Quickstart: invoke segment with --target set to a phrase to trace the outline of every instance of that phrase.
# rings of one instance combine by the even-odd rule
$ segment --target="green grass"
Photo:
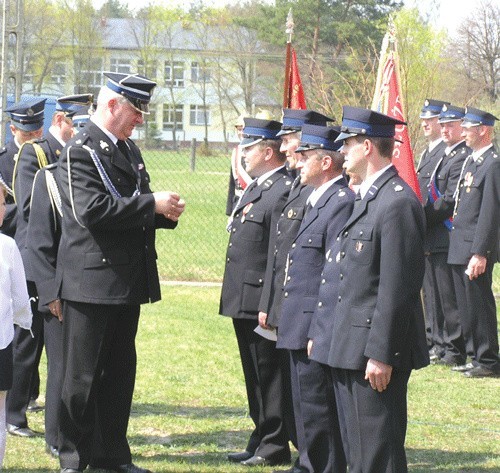
[[[231,321],[217,314],[220,289],[216,287],[163,287],[163,302],[144,306],[137,339],[138,355],[138,372],[129,433],[134,462],[157,473],[224,473],[249,472],[246,468],[225,461],[228,452],[244,448],[252,425],[246,413],[246,399],[238,352]],[[412,374],[409,387],[409,419],[407,441],[409,468],[411,473],[498,473],[500,469],[500,412],[498,406],[500,379],[469,380],[445,367],[431,366]],[[58,471],[58,463],[45,454],[43,438],[21,439],[9,436],[5,464],[6,471],[14,473],[45,473]],[[43,432],[43,413],[29,414],[30,426]],[[273,468],[253,468],[251,472],[270,473]]]

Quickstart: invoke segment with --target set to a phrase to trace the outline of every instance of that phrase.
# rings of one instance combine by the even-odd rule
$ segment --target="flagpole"
[[[289,108],[290,98],[289,92],[290,80],[291,54],[291,44],[293,32],[294,24],[292,14],[292,9],[291,7],[287,16],[286,26],[287,42],[286,47],[285,70],[284,88],[283,103],[283,108]]]

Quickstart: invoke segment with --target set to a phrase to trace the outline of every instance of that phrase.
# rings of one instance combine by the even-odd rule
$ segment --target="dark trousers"
[[[233,323],[240,353],[247,394],[250,416],[255,424],[255,428],[251,435],[246,449],[251,452],[272,462],[287,462],[291,459],[287,433],[283,419],[283,396],[282,365],[276,343],[265,339],[253,331],[258,324],[256,320],[242,319],[233,319]]]
[[[307,355],[306,350],[290,350],[292,390],[299,445],[300,465],[310,473],[345,473],[347,469],[346,459],[344,453],[331,376],[330,368],[312,360]]]
[[[89,464],[103,468],[110,467],[131,462],[131,453],[126,436],[135,381],[136,365],[135,339],[140,311],[140,306],[86,304],[68,301],[63,302],[63,337],[64,373],[60,412],[60,432],[59,439],[61,468],[83,469]]]
[[[492,289],[492,282],[493,264],[488,260],[486,272],[471,282],[465,272],[467,265],[452,265],[453,276],[464,338],[471,341],[473,352],[473,363],[494,371],[500,374],[499,346],[498,339],[496,309],[495,300]]]
[[[6,407],[6,422],[21,427],[27,427],[28,425],[26,414],[32,391],[32,381],[34,377],[34,373],[37,369],[40,356],[43,346],[43,315],[38,310],[38,298],[34,282],[28,281],[27,283],[33,317],[31,330],[33,334],[33,337],[29,331],[16,326],[12,344],[13,348],[13,384],[11,389],[7,392]]]
[[[435,283],[433,273],[432,263],[429,255],[426,255],[425,262],[425,270],[423,284],[422,288],[423,292],[423,301],[425,316],[425,320],[428,348],[434,347],[437,351],[442,352],[444,349],[444,340],[443,336],[444,318],[440,305],[436,304],[438,300],[435,288]]]
[[[404,445],[407,425],[407,388],[410,372],[392,372],[391,380],[386,390],[381,393],[372,389],[368,381],[364,379],[365,371],[347,370],[332,368],[333,385],[338,408],[344,447],[348,457],[349,473],[404,473],[408,471]]]
[[[458,364],[464,364],[466,357],[466,350],[460,320],[459,308],[457,302],[451,266],[447,264],[447,252],[441,252],[439,253],[432,253],[427,256],[428,265],[426,269],[429,273],[434,292],[434,304],[438,320],[443,320],[444,324],[442,328],[443,348],[446,357],[454,359]]]
[[[45,413],[45,437],[47,444],[54,446],[58,446],[59,442],[58,438],[59,434],[59,413],[63,376],[63,329],[62,324],[56,317],[49,313],[44,313],[44,338],[47,360],[47,373],[46,390]]]

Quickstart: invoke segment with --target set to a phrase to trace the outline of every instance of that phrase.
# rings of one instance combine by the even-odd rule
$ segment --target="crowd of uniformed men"
[[[250,415],[255,425],[244,451],[228,454],[228,460],[248,466],[288,464],[291,460],[290,440],[300,453],[288,473],[402,473],[408,470],[404,446],[407,421],[406,390],[411,371],[434,361],[472,378],[500,376],[495,300],[492,291],[492,270],[499,256],[500,161],[492,144],[495,117],[487,112],[427,99],[420,117],[428,145],[416,167],[422,199],[400,178],[391,160],[398,120],[368,109],[344,106],[341,126],[327,126],[335,119],[310,110],[283,110],[283,121],[246,117],[240,127],[241,141],[233,155],[233,174],[240,191],[230,202],[228,229],[230,233],[219,312],[232,318],[243,369]],[[138,74],[105,73],[108,82],[100,91],[94,111],[90,93],[58,98],[50,129],[43,138],[44,100],[36,99],[7,108],[13,138],[0,153],[0,183],[8,189],[7,213],[1,231],[14,237],[22,254],[33,315],[32,333],[17,326],[13,340],[12,385],[7,397],[7,432],[27,438],[36,435],[28,426],[26,412],[37,393],[37,367],[44,342],[48,361],[45,413],[46,452],[60,459],[62,473],[82,472],[88,465],[122,473],[146,473],[150,471],[133,464],[126,434],[135,378],[135,338],[141,303],[160,299],[154,246],[155,228],[175,228],[185,202],[174,192],[151,192],[148,175],[139,149],[129,138],[135,126],[142,123],[156,83]]]

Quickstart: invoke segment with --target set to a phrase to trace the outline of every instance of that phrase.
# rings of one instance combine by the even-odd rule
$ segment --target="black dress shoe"
[[[57,447],[49,444],[46,444],[46,453],[47,453],[54,458],[58,458],[59,456],[59,452]]]
[[[474,368],[474,367],[473,363],[470,362],[468,363],[452,367],[451,369],[452,371],[461,372],[465,372],[470,370]]]
[[[28,427],[21,427],[6,423],[6,429],[9,434],[21,437],[32,438],[32,437],[36,437],[38,435],[33,430]]]
[[[242,465],[247,466],[259,466],[268,465],[272,466],[285,464],[290,462],[290,458],[286,459],[269,459],[256,455],[255,455],[247,460],[241,462]]]
[[[496,377],[500,377],[500,373],[494,371],[484,367],[480,366],[476,366],[470,370],[463,373],[465,377],[470,378],[475,378]]]
[[[33,400],[30,400],[28,405],[27,410],[31,412],[35,412],[44,410],[45,407],[43,405],[39,404],[38,403],[36,399],[31,399]]]
[[[230,462],[239,463],[240,463],[253,457],[253,453],[252,453],[248,451],[244,451],[242,452],[228,453],[227,457]]]
[[[451,356],[446,356],[447,355],[444,356],[438,360],[436,362],[437,365],[442,365],[452,367],[456,367],[464,365],[465,361],[462,359]]]
[[[128,464],[123,464],[109,469],[117,473],[152,473],[151,470],[146,469],[139,467],[132,463]]]

